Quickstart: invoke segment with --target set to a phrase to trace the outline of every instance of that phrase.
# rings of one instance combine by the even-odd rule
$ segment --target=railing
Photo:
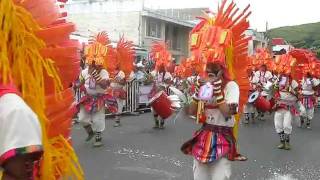
[[[124,112],[122,113],[132,113],[137,111],[139,107],[139,104],[137,95],[139,92],[139,82],[134,80],[133,81],[127,82],[125,88],[126,88],[127,96],[126,102],[124,108]]]

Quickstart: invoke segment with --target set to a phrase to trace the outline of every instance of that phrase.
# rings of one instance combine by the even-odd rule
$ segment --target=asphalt
[[[107,119],[107,127],[103,137],[104,146],[100,148],[93,148],[91,143],[84,143],[86,135],[84,131],[79,125],[75,125],[73,129],[73,144],[85,172],[86,179],[91,180],[193,180],[192,167],[192,157],[184,155],[180,151],[180,147],[182,143],[192,137],[192,133],[199,127],[194,121],[186,116],[182,113],[176,118],[174,117],[168,120],[164,130],[156,130],[152,129],[153,123],[151,113],[146,113],[138,116],[126,116],[122,117],[122,126],[117,128],[112,127],[114,122],[112,119]],[[273,115],[267,115],[264,121],[258,121],[254,124],[245,125],[241,123],[239,134],[239,142],[240,152],[250,158],[245,162],[232,162],[232,180],[275,180],[279,179],[298,180],[320,180],[320,114],[318,109],[312,125],[312,130],[303,129],[297,128],[295,122],[291,139],[292,151],[279,150],[275,147],[280,143],[273,127]]]

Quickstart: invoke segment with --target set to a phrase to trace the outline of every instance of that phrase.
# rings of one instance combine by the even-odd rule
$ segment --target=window
[[[146,35],[150,37],[161,38],[161,24],[160,22],[153,19],[147,19],[147,26],[146,24],[147,28]]]

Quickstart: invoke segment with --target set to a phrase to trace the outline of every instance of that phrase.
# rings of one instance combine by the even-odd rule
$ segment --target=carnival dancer
[[[124,106],[126,97],[127,95],[124,88],[125,88],[126,81],[125,77],[126,77],[124,72],[120,70],[120,69],[119,65],[116,69],[115,76],[111,81],[110,87],[111,87],[113,93],[112,93],[113,95],[116,99],[118,107],[117,110],[118,110],[116,114],[115,115],[115,122],[114,127],[118,127],[121,126],[120,121],[120,116],[123,111]]]
[[[276,103],[274,107],[275,111],[274,119],[275,129],[278,134],[279,134],[280,138],[280,145],[277,147],[280,149],[290,150],[291,149],[290,142],[290,136],[292,132],[292,121],[293,117],[297,112],[296,108],[298,92],[298,85],[299,85],[290,75],[290,71],[285,72],[287,73],[281,73],[280,78],[280,80],[278,86],[279,87],[278,92],[277,92],[275,97]]]
[[[105,129],[105,106],[106,96],[105,91],[110,84],[109,79],[109,73],[103,68],[104,60],[107,54],[107,49],[106,45],[103,40],[104,32],[98,34],[95,40],[87,46],[85,52],[86,58],[87,68],[81,72],[79,77],[80,81],[80,85],[84,83],[85,91],[85,96],[82,97],[79,103],[80,112],[79,113],[79,120],[82,125],[86,131],[88,135],[85,141],[90,141],[94,136],[95,138],[94,147],[99,147],[103,145],[102,140],[102,133]]]
[[[224,0],[218,10],[216,15],[208,11],[206,16],[200,20],[199,24],[195,26],[191,33],[191,48],[193,56],[199,56],[193,59],[200,58],[205,64],[203,71],[200,73],[203,78],[200,82],[204,82],[200,89],[196,98],[199,99],[200,106],[198,106],[198,121],[203,124],[202,128],[196,132],[193,138],[182,145],[181,150],[186,154],[194,156],[194,180],[222,180],[229,179],[231,175],[231,164],[229,160],[236,160],[237,155],[236,140],[234,136],[233,128],[235,125],[235,116],[238,112],[238,108],[244,99],[240,97],[240,87],[248,87],[248,81],[242,78],[246,75],[246,68],[248,64],[246,56],[247,51],[246,47],[249,39],[244,38],[242,35],[249,24],[246,18],[249,16],[248,7],[234,21],[233,16],[237,13],[230,13],[237,9],[235,3],[226,4],[227,0]],[[242,89],[245,97],[249,89]]]
[[[314,116],[314,108],[317,103],[317,98],[315,95],[315,93],[314,88],[318,86],[319,85],[319,81],[315,78],[314,79],[310,73],[307,73],[305,77],[302,79],[301,84],[301,104],[300,102],[301,108],[301,112],[300,118],[301,126],[302,128],[305,122],[308,129],[311,129],[311,122]]]
[[[74,24],[69,23],[61,28],[61,20],[65,20],[60,13],[60,8],[55,1],[44,1],[38,4],[31,1],[17,1],[8,0],[0,2],[0,15],[2,19],[0,23],[0,54],[1,58],[0,65],[0,180],[59,179],[84,179],[82,170],[77,160],[75,153],[69,143],[73,111],[73,93],[69,85],[77,76],[80,60],[77,56],[77,44],[74,40],[72,45],[69,36],[74,30]],[[56,37],[57,32],[64,34],[64,37]],[[60,58],[64,60],[66,56],[68,61],[59,62]],[[43,15],[50,12],[50,18]],[[61,76],[68,72],[69,77]],[[59,95],[67,99],[62,100]],[[64,51],[64,55],[58,52]]]
[[[112,49],[108,49],[110,55],[105,60],[105,66],[110,74],[111,80],[110,88],[106,91],[111,91],[111,95],[116,99],[117,107],[117,112],[112,112],[115,116],[115,122],[114,127],[120,127],[120,116],[123,112],[123,108],[124,108],[127,96],[126,87],[127,80],[131,80],[134,79],[134,72],[133,74],[135,52],[133,48],[133,42],[125,39],[123,35],[119,40],[116,47]]]
[[[160,65],[158,72],[157,70],[152,71],[151,73],[154,78],[154,83],[153,90],[151,90],[153,93],[154,94],[149,97],[151,97],[158,92],[163,91],[166,93],[167,93],[168,87],[172,84],[173,78],[170,72],[166,71],[166,69],[164,65]],[[155,124],[153,128],[156,129],[164,129],[165,127],[165,119],[164,119],[158,115],[154,109],[152,109],[153,115],[154,120]]]
[[[257,89],[260,93],[260,95],[264,97],[268,100],[272,99],[271,98],[271,95],[267,86],[271,81],[271,80],[273,77],[272,73],[271,72],[267,70],[267,66],[263,64],[263,65],[260,66],[259,70],[255,72],[254,79],[253,77],[252,83],[255,84]],[[261,120],[263,120],[264,116],[264,113],[260,111],[258,111],[258,118]]]
[[[253,123],[255,122],[255,117],[256,109],[252,103],[247,102],[245,105],[244,110],[244,122],[245,124],[249,124],[250,119],[250,117]],[[253,93],[256,89],[256,85],[253,82],[253,80],[255,72],[254,73],[253,69],[247,69],[248,77],[250,85],[250,87],[249,94]]]
[[[168,65],[170,65],[172,60],[172,56],[168,49],[167,44],[163,42],[155,42],[152,46],[150,55],[151,59],[155,62],[155,69],[151,72],[152,78],[153,76],[154,82],[153,87],[149,95],[150,99],[154,97],[158,92],[162,91],[166,93],[168,92],[169,85],[170,86],[173,82],[173,77],[171,73],[167,70]],[[158,115],[155,109],[152,109],[154,121],[155,122],[154,129],[164,129],[165,121],[165,119],[164,119]]]

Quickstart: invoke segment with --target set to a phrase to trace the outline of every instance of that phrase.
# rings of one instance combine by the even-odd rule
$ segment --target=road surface
[[[79,156],[80,161],[85,171],[86,179],[93,180],[192,180],[192,157],[182,154],[179,149],[182,143],[191,137],[194,130],[200,127],[195,124],[193,120],[182,114],[176,120],[172,119],[168,121],[164,130],[152,130],[153,122],[151,113],[146,113],[138,116],[126,116],[122,118],[122,126],[118,128],[114,128],[112,119],[107,119],[107,128],[103,136],[104,147],[98,148],[93,148],[91,143],[85,143],[86,134],[80,125],[75,125],[73,131],[73,140],[75,149]],[[301,129],[294,124],[293,134],[291,140],[292,150],[288,151],[276,149],[279,139],[273,127],[273,115],[268,115],[264,121],[260,121],[249,125],[240,124],[239,144],[241,153],[248,156],[249,160],[245,162],[232,162],[232,180],[271,180],[275,179],[320,180],[320,113],[317,112],[312,125],[313,130]]]

